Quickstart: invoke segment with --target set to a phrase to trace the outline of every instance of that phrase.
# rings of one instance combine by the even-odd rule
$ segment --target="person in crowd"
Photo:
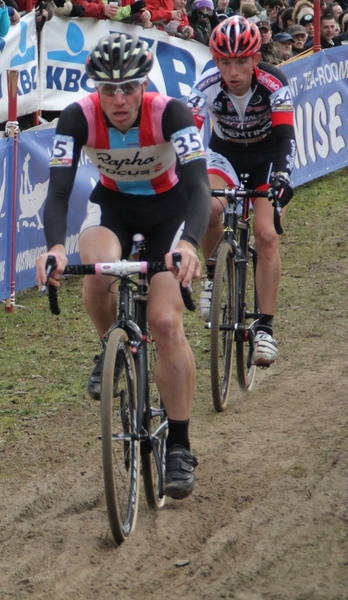
[[[331,15],[335,19],[338,24],[339,22],[339,16],[343,10],[341,6],[338,2],[331,2],[326,5],[325,12],[326,15]]]
[[[336,36],[333,39],[334,44],[337,45],[342,45],[342,42],[344,42],[348,41],[348,9],[345,10],[340,13],[339,18],[340,33]]]
[[[295,4],[293,11],[293,18],[294,24],[299,24],[299,23],[301,19],[304,15],[309,14],[314,15],[314,8],[312,3],[308,0],[301,0]]]
[[[306,30],[304,26],[297,24],[295,24],[288,28],[287,32],[290,34],[293,39],[292,50],[294,56],[295,56],[305,51],[306,49],[305,45],[307,40],[307,35]]]
[[[10,25],[15,25],[19,22],[21,17],[17,3],[13,0],[3,0],[4,4],[7,6],[9,18],[10,20]]]
[[[240,7],[239,14],[244,17],[256,23],[260,20],[258,14],[258,10],[256,5],[254,2],[250,2],[247,0],[242,0]]]
[[[217,26],[219,22],[212,0],[195,0],[192,5],[192,11],[189,16],[190,24],[194,32],[194,39],[199,42],[205,45],[208,45],[212,30]]]
[[[78,17],[124,21],[136,24],[142,24],[146,29],[146,22],[151,20],[151,13],[145,9],[145,0],[137,0],[131,4],[124,6],[117,6],[116,3],[112,4],[106,3],[101,0],[75,0],[72,2],[69,0],[54,0],[55,4],[55,14],[62,16]]]
[[[217,0],[216,7],[216,12],[219,16],[219,14],[223,14],[227,16],[228,17],[232,16],[234,13],[230,7],[229,6],[229,0]]]
[[[181,11],[181,18],[172,20],[167,24],[166,23],[165,29],[168,34],[177,36],[185,39],[189,39],[194,37],[194,33],[193,29],[190,25],[189,19],[187,14],[186,9],[187,0],[173,0],[174,6],[174,10]]]
[[[276,20],[272,22],[270,22],[271,25],[272,37],[278,33],[284,31],[283,26],[282,16],[283,12],[287,9],[284,7],[278,11]]]
[[[312,47],[314,42],[314,16],[308,13],[301,18],[299,24],[305,29],[307,36],[307,37],[306,41],[304,45],[304,49],[308,49]]]
[[[40,0],[36,5],[35,9],[35,13],[36,27],[38,33],[40,33],[46,21],[50,21],[55,13],[55,5],[53,0]]]
[[[293,119],[293,104],[287,79],[280,69],[260,61],[261,34],[257,25],[240,16],[233,16],[220,24],[212,33],[209,46],[216,66],[202,73],[193,86],[188,101],[197,124],[202,125],[209,114],[214,128],[208,146],[208,170],[211,188],[218,189],[238,185],[241,174],[249,173],[251,189],[264,189],[270,186],[272,195],[276,193],[284,207],[292,197],[290,177],[294,164],[296,147]],[[273,363],[277,356],[277,344],[273,337],[273,320],[281,274],[281,265],[278,237],[274,228],[272,204],[266,198],[257,198],[254,202],[253,230],[258,256],[256,275],[256,286],[260,312],[254,343],[253,364],[266,366]],[[207,278],[201,295],[200,304],[203,317],[209,321],[216,252],[223,237],[222,214],[226,206],[226,199],[213,197],[209,226],[201,245],[207,271]]]
[[[194,470],[198,462],[191,452],[188,430],[195,385],[195,362],[183,328],[183,304],[179,283],[186,287],[192,279],[201,276],[197,248],[208,224],[210,207],[210,188],[207,174],[205,153],[199,132],[188,107],[179,100],[146,91],[147,76],[153,65],[154,59],[148,43],[134,34],[116,33],[100,39],[87,58],[86,73],[95,82],[96,91],[73,103],[63,110],[59,118],[53,143],[49,185],[44,211],[44,228],[48,250],[36,260],[36,278],[40,289],[47,283],[46,262],[49,254],[56,254],[57,268],[49,282],[56,287],[67,263],[65,243],[69,203],[82,147],[100,172],[100,178],[91,195],[94,211],[88,213],[79,238],[79,252],[83,263],[114,261],[129,256],[134,234],[141,233],[146,237],[148,261],[165,260],[169,271],[153,275],[149,284],[147,318],[157,349],[155,380],[168,417],[168,429],[164,494],[180,500],[192,493],[195,482]],[[83,303],[105,348],[107,331],[116,319],[116,293],[107,276],[89,275],[83,281]],[[88,386],[89,395],[99,401],[103,349],[96,361]],[[172,254],[175,250],[181,253],[181,265],[179,269],[173,266]],[[124,169],[125,164],[132,165],[145,164],[147,169],[133,168]],[[108,163],[98,158],[100,154],[109,157]]]
[[[292,49],[292,45],[294,41],[291,35],[287,32],[281,32],[276,34],[273,39],[274,45],[278,51],[281,56],[283,61],[289,60],[293,55]]]
[[[282,29],[283,31],[287,31],[288,27],[290,27],[293,23],[294,25],[293,14],[293,9],[292,7],[288,7],[281,13]]]
[[[0,0],[0,37],[5,37],[7,34],[9,30],[11,23],[10,18],[9,11],[7,6],[3,0]]]
[[[111,4],[103,3],[103,0],[95,0],[91,1],[87,0],[74,0],[73,2],[70,0],[54,0],[55,6],[55,14],[59,16],[79,17],[99,19],[110,19],[117,16],[121,8],[115,4],[117,3]],[[128,10],[127,15],[128,17]]]
[[[256,8],[258,18],[260,19],[260,16],[259,16],[261,12],[263,7],[262,6],[258,1],[259,0],[241,0],[239,4],[239,9],[234,13],[236,14],[240,14],[241,16],[241,8],[243,3],[243,6],[245,2],[249,2],[248,3],[255,6]]]
[[[281,9],[284,8],[284,4],[283,0],[264,0],[263,5],[263,10],[259,14],[260,20],[267,20],[272,23],[277,21],[278,14]]]
[[[152,25],[161,30],[165,30],[165,26],[171,21],[175,20],[180,21],[182,17],[182,11],[174,9],[174,4],[173,0],[146,0],[146,9],[150,12]]]
[[[261,45],[260,49],[261,55],[263,61],[274,65],[278,65],[282,62],[282,58],[276,47],[274,45],[272,38],[272,33],[270,24],[268,20],[260,20],[257,24],[260,33],[261,39]]]
[[[336,30],[336,21],[332,16],[323,14],[320,18],[320,40],[321,48],[324,49],[332,48],[339,44],[336,42],[338,41],[334,42],[334,37],[337,41]]]

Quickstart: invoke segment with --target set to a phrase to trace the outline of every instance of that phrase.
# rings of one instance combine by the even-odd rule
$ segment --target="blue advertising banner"
[[[52,148],[52,143],[55,127],[42,128],[38,128],[30,130],[19,135],[19,155],[18,159],[19,169],[17,216],[16,253],[16,289],[19,290],[31,287],[35,284],[35,258],[47,249],[43,229],[43,205],[47,194],[49,179],[49,170],[48,163]],[[80,163],[69,206],[68,225],[66,244],[67,254],[71,263],[79,263],[78,246],[78,236],[81,224],[85,215],[89,197],[98,179],[98,172],[83,153]]]
[[[348,46],[341,46],[315,53],[310,56],[280,67],[288,78],[295,108],[295,119],[297,150],[297,156],[293,173],[293,185],[297,186],[348,165]]]

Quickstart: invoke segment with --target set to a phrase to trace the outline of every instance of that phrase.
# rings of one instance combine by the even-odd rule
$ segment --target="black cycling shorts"
[[[165,255],[170,249],[177,233],[185,218],[187,203],[187,197],[183,186],[179,183],[167,192],[154,195],[133,195],[111,190],[107,188],[98,182],[94,189],[90,198],[91,202],[100,206],[100,223],[91,223],[91,225],[101,225],[113,231],[119,240],[122,248],[122,259],[128,258],[131,252],[133,244],[133,235],[139,233],[144,234],[146,241],[146,255],[148,261],[163,261]]]

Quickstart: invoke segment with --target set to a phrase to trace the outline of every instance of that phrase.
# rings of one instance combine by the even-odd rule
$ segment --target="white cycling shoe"
[[[266,366],[274,363],[277,357],[278,352],[277,343],[272,336],[263,331],[258,331],[255,336],[254,343],[254,349],[252,357],[252,364],[259,366]]]

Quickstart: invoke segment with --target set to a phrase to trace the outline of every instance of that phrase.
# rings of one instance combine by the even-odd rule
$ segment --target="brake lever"
[[[48,255],[46,263],[46,283],[42,287],[38,296],[42,297],[46,292],[48,287],[49,304],[51,313],[55,315],[59,315],[61,311],[58,304],[58,296],[57,287],[52,285],[48,283],[50,277],[57,267],[56,255]]]
[[[57,267],[57,263],[55,255],[50,255],[47,257],[46,264],[46,280],[45,284],[43,284],[41,289],[39,293],[39,297],[41,297],[46,293],[47,289],[48,282],[50,277],[56,268]]]
[[[178,269],[180,269],[181,263],[181,255],[179,252],[175,252],[172,254],[173,260],[173,265]],[[189,285],[184,288],[182,285],[183,289],[186,289],[191,295],[193,292],[193,290],[191,285]]]
[[[273,200],[274,214],[274,226],[277,233],[279,235],[283,234],[283,228],[281,224],[282,208],[282,207],[278,199],[274,198]]]
[[[180,288],[182,297],[186,308],[190,311],[195,311],[196,307],[195,303],[192,298],[193,290],[191,285],[184,287],[180,284]],[[174,252],[172,255],[173,265],[178,269],[180,269],[181,263],[181,254],[178,252]]]

